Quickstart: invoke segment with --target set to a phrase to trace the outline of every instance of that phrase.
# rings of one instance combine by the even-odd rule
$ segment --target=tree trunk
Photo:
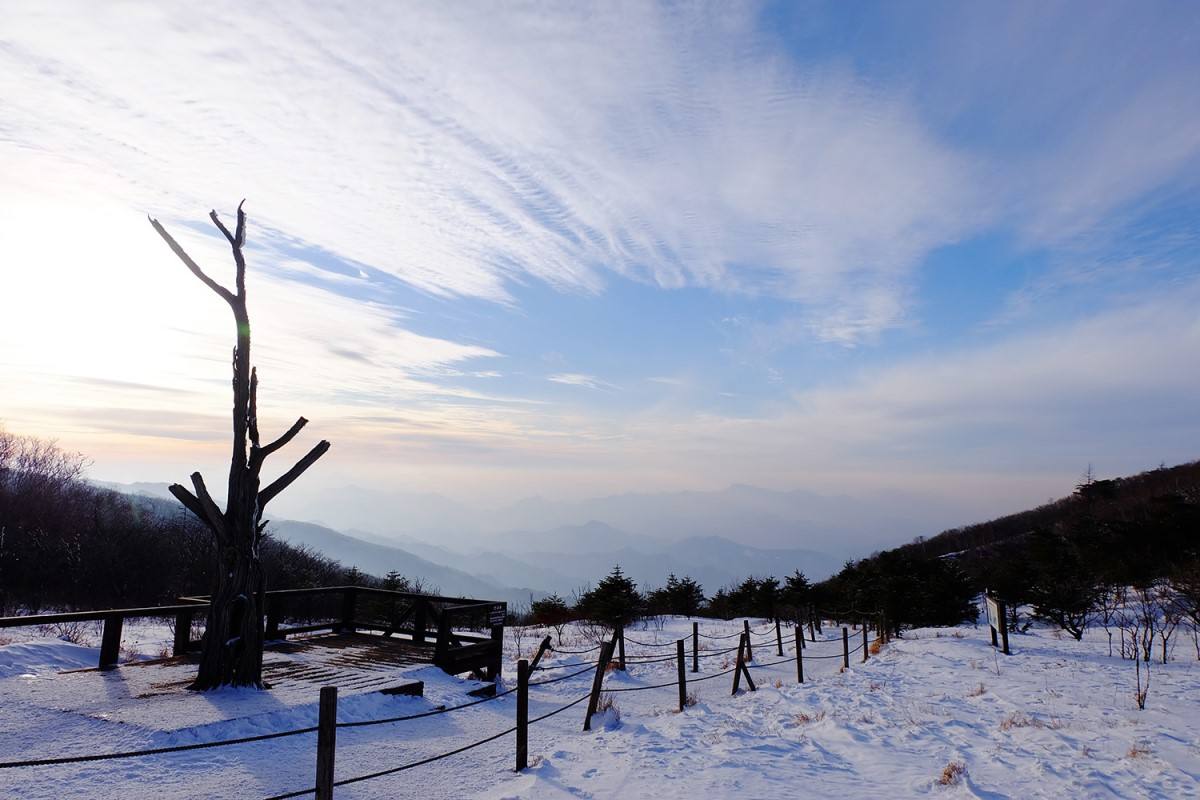
[[[260,474],[265,458],[288,443],[308,422],[301,416],[285,434],[265,446],[261,445],[257,422],[257,376],[250,359],[250,324],[246,301],[244,248],[246,216],[239,204],[236,233],[230,233],[213,210],[209,216],[230,243],[236,266],[236,292],[231,292],[207,276],[155,219],[150,223],[192,273],[230,305],[235,320],[236,344],[233,353],[233,444],[225,512],[219,511],[199,473],[191,475],[195,495],[177,483],[169,487],[172,494],[208,527],[214,536],[218,566],[208,614],[198,673],[191,689],[206,690],[228,685],[262,687],[262,650],[264,638],[265,585],[259,555],[262,534],[267,524],[261,517],[267,504],[327,451],[330,443],[323,440],[279,479],[260,491]]]

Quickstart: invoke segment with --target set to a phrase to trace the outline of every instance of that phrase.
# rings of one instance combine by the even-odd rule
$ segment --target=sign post
[[[1006,604],[989,593],[985,592],[985,603],[993,647],[1002,647],[1002,652],[1006,655],[1010,655],[1007,621]]]

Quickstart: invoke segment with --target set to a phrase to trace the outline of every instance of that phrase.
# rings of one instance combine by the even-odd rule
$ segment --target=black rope
[[[551,651],[563,654],[578,655],[589,653],[601,647],[602,643],[587,649],[581,650],[565,650],[552,646],[549,648]]]
[[[603,688],[603,691],[612,693],[638,691],[662,688],[670,686],[678,686],[678,680],[673,680],[665,683],[647,686],[633,687]]]
[[[583,669],[576,672],[560,676],[553,678],[529,683],[529,687],[547,685],[570,679],[586,673],[593,672],[596,665],[588,665]]]
[[[7,762],[0,762],[0,769],[33,766],[40,766],[89,762],[145,756],[204,749],[230,745],[256,742],[316,732],[318,727],[305,728],[218,741],[180,745],[134,751],[74,756]]]
[[[334,782],[335,787],[347,785],[376,778],[421,766],[461,753],[502,738],[516,731],[518,726],[514,726],[486,738],[441,754],[397,767]],[[530,720],[528,724],[534,724],[566,710],[590,698],[590,692],[577,699],[553,711]],[[300,796],[299,794],[281,796],[270,800],[282,800],[282,798]],[[300,794],[310,793],[306,791]]]
[[[497,693],[491,696],[454,706],[437,708],[429,711],[415,714],[372,720],[345,722],[336,723],[335,728],[347,728],[364,727],[410,720],[425,718],[455,711],[486,703],[516,692],[518,688],[514,687],[506,691]]]

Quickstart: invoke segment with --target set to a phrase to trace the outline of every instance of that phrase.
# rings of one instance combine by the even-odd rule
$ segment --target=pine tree
[[[627,577],[618,565],[592,590],[587,592],[580,598],[577,609],[581,614],[591,620],[615,627],[627,625],[641,616],[645,601],[637,591],[635,583]]]

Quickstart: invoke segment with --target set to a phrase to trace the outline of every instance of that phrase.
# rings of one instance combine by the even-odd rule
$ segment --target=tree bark
[[[304,458],[265,489],[260,489],[260,472],[266,457],[283,447],[308,423],[302,416],[285,434],[265,447],[261,446],[257,421],[257,374],[250,361],[250,323],[246,299],[244,246],[246,217],[239,203],[235,233],[231,233],[213,210],[209,216],[230,244],[236,266],[236,290],[232,292],[207,276],[155,219],[149,222],[190,271],[231,306],[237,330],[232,362],[233,407],[232,412],[233,443],[225,512],[219,510],[199,473],[191,475],[194,493],[176,483],[169,488],[172,494],[213,532],[218,567],[203,639],[198,674],[190,688],[204,690],[225,686],[251,686],[262,688],[262,651],[264,638],[265,584],[259,556],[262,533],[267,523],[261,518],[266,505],[327,451],[330,443],[322,440]]]

